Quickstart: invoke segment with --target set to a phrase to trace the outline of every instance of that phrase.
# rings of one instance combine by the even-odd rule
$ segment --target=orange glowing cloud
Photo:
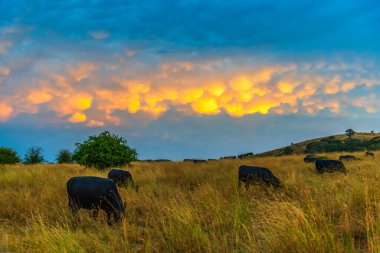
[[[87,124],[87,126],[92,127],[102,127],[106,124],[104,122],[95,120],[90,120]]]
[[[78,63],[75,67],[67,69],[67,73],[49,73],[47,80],[38,80],[39,87],[31,90],[25,94],[17,94],[13,104],[1,104],[1,113],[0,117],[3,121],[15,114],[22,112],[36,113],[40,108],[54,112],[61,118],[73,123],[83,123],[90,127],[102,127],[109,124],[118,125],[122,123],[124,119],[121,113],[145,115],[152,118],[158,118],[170,110],[174,110],[187,115],[216,115],[222,113],[235,117],[258,113],[263,114],[273,113],[277,114],[294,113],[300,112],[314,114],[322,110],[328,110],[333,113],[339,113],[347,102],[341,97],[337,97],[340,93],[344,93],[356,88],[357,84],[369,87],[380,83],[374,78],[356,76],[350,79],[338,73],[323,75],[313,73],[312,69],[324,68],[329,69],[327,64],[300,66],[309,72],[301,75],[297,65],[265,67],[260,70],[217,74],[207,75],[207,71],[212,70],[212,63],[208,63],[204,66],[186,62],[163,64],[154,72],[150,72],[143,76],[136,76],[127,79],[127,74],[112,75],[107,83],[104,77],[99,82],[94,70],[102,67],[97,63]],[[374,111],[374,103],[370,104],[363,100],[355,102],[354,107],[365,107],[368,112]],[[9,75],[10,70],[6,68],[0,68],[0,75]],[[77,83],[87,78],[92,87]],[[121,68],[105,68],[111,71],[116,71]],[[340,68],[336,65],[333,69]]]
[[[196,113],[209,115],[213,114],[217,114],[220,112],[220,108],[217,102],[214,98],[203,98],[198,100],[192,104],[192,107]]]
[[[86,115],[82,113],[77,112],[75,113],[69,118],[69,122],[74,123],[81,123],[86,121],[87,117]]]
[[[234,78],[231,82],[230,85],[233,90],[238,91],[248,91],[253,85],[252,81],[247,77],[243,76],[239,76],[241,77]]]
[[[13,112],[13,108],[8,104],[4,102],[1,102],[0,100],[0,121],[4,121],[8,120],[11,116]]]
[[[39,104],[46,103],[52,100],[53,96],[47,92],[41,91],[32,91],[27,97],[28,100],[33,104]]]
[[[82,93],[82,94],[78,93],[80,94],[66,95],[68,96],[58,97],[50,103],[52,110],[63,116],[75,113],[79,111],[83,111],[87,110],[91,108],[93,98],[90,95]]]

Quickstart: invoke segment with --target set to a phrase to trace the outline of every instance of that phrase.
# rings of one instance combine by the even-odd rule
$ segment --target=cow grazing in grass
[[[110,179],[91,176],[81,176],[79,177],[74,177],[67,181],[67,189],[69,201],[69,207],[73,214],[76,214],[80,208],[91,210],[93,210],[93,219],[97,217],[99,209],[106,211],[108,223],[111,224],[111,215],[113,215],[114,221],[118,222],[125,209],[118,191],[115,182]]]
[[[358,160],[355,156],[351,155],[342,155],[344,156],[340,156],[339,159],[341,161],[349,161]]]
[[[206,160],[198,159],[184,159],[184,162],[188,162],[199,163],[207,163],[207,161]]]
[[[305,156],[307,157],[304,158],[304,162],[308,163],[312,163],[316,161],[316,160],[325,159],[327,158],[322,156],[309,155],[311,154]]]
[[[346,173],[347,172],[345,167],[343,163],[341,161],[335,160],[317,160],[316,163],[315,162],[317,172],[321,174],[324,172],[331,172],[338,171]]]
[[[239,167],[238,181],[240,186],[242,182],[244,182],[247,190],[250,184],[261,183],[272,186],[275,188],[280,188],[281,184],[278,178],[273,175],[273,174],[269,169],[261,167],[243,165]]]
[[[108,178],[113,180],[116,184],[117,186],[122,187],[126,187],[130,186],[136,190],[137,193],[139,186],[135,184],[132,178],[132,175],[128,171],[117,169],[112,169],[108,174]]]
[[[375,158],[375,154],[372,152],[366,152],[365,156],[367,157],[374,158]]]

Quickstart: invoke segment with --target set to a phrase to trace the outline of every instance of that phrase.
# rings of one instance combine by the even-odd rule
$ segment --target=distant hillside
[[[350,140],[345,133],[344,134],[329,136],[308,140],[294,144],[290,146],[284,147],[277,149],[258,154],[255,156],[279,156],[289,154],[319,153],[338,152],[349,152],[369,150],[380,150],[380,133],[356,133]]]

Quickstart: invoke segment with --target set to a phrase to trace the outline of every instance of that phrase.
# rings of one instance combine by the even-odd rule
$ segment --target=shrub
[[[284,148],[283,153],[285,155],[289,155],[293,154],[294,150],[291,146],[288,146]]]
[[[69,150],[65,149],[61,149],[57,155],[56,160],[58,164],[68,164],[72,163],[72,154]]]
[[[137,160],[137,153],[135,149],[129,147],[126,139],[112,134],[106,131],[97,135],[91,136],[86,140],[82,143],[77,143],[76,148],[72,157],[74,161],[81,165],[88,167],[94,167],[98,169],[104,169],[112,167],[122,166],[126,165],[130,165],[130,162]]]
[[[15,164],[20,162],[20,159],[17,154],[13,149],[4,147],[0,147],[0,164]]]
[[[38,147],[32,147],[28,149],[25,155],[24,162],[26,164],[35,164],[44,162],[44,158],[42,155],[42,148]]]

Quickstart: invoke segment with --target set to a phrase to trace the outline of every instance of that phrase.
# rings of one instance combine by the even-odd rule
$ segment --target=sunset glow
[[[243,1],[238,3],[182,1],[170,4],[161,4],[155,1],[126,3],[119,1],[85,3],[80,1],[58,2],[45,1],[38,3],[23,1],[17,4],[2,0],[0,9],[0,131],[9,131],[19,136],[15,129],[63,131],[72,138],[86,133],[109,129],[125,134],[150,155],[158,156],[157,144],[171,142],[167,151],[177,145],[190,152],[204,147],[203,138],[210,138],[214,143],[207,150],[210,154],[224,144],[224,152],[252,151],[248,143],[244,146],[236,145],[235,141],[245,142],[248,138],[252,142],[262,138],[261,144],[271,147],[289,142],[289,134],[302,124],[308,124],[308,131],[301,131],[306,137],[323,130],[320,134],[341,130],[345,124],[367,129],[373,127],[368,122],[380,118],[380,63],[379,54],[380,46],[378,4],[354,1],[343,7],[335,1],[274,3],[262,1]],[[280,135],[274,142],[263,141],[272,133],[257,133],[261,131],[274,131]],[[322,123],[329,126],[329,130],[317,126]],[[206,150],[194,153],[202,156]],[[8,141],[8,135],[0,139]],[[241,134],[233,137],[232,132]],[[256,149],[264,149],[259,144]]]

